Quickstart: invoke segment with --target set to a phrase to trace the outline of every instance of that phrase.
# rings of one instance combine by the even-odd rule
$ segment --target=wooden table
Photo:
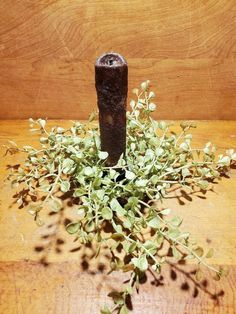
[[[33,314],[56,313],[92,314],[99,313],[100,306],[111,301],[107,295],[111,288],[119,287],[119,283],[128,278],[127,274],[114,273],[106,276],[106,261],[104,255],[95,260],[88,259],[91,253],[89,248],[83,249],[63,230],[63,224],[67,216],[48,216],[47,224],[38,228],[24,208],[20,210],[13,204],[12,191],[8,182],[4,181],[6,174],[6,165],[20,163],[24,157],[19,155],[3,157],[4,149],[0,147],[0,239],[0,313],[5,314]],[[230,269],[230,275],[219,282],[215,282],[211,280],[206,270],[204,282],[198,283],[194,282],[191,272],[196,265],[182,265],[165,266],[161,277],[155,281],[150,277],[140,288],[140,293],[133,296],[133,313],[153,314],[174,313],[223,313],[236,313],[236,290],[235,286],[236,278],[236,170],[232,168],[230,178],[223,178],[219,184],[215,185],[214,192],[208,192],[205,199],[194,195],[190,196],[170,199],[165,203],[174,209],[180,216],[184,217],[183,230],[190,231],[195,238],[205,247],[209,245],[215,248],[215,255],[211,262],[216,265],[228,265]],[[218,145],[220,151],[230,148],[236,148],[236,121],[207,121],[198,123],[198,128],[193,130],[195,147],[199,147],[209,140]],[[27,121],[14,121],[0,121],[0,145],[6,144],[7,140],[13,140],[22,145],[36,145],[37,136],[29,134]],[[50,125],[69,125],[70,121],[50,121]]]

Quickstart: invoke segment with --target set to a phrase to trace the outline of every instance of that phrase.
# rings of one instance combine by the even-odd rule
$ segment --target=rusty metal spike
[[[126,143],[126,107],[128,84],[128,68],[126,60],[119,54],[111,52],[102,55],[96,60],[95,67],[95,82],[97,94],[97,102],[99,110],[99,121],[101,141],[101,150],[108,152],[109,156],[107,160],[107,165],[112,166],[116,164],[122,153],[125,155]]]

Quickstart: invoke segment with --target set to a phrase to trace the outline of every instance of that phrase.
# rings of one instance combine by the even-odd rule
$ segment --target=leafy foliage
[[[225,155],[216,156],[216,147],[209,142],[203,148],[195,149],[191,147],[192,136],[188,131],[196,125],[186,122],[181,123],[182,132],[178,135],[170,131],[171,124],[163,121],[157,122],[152,119],[151,114],[157,106],[152,102],[155,95],[149,88],[149,81],[141,83],[141,88],[132,90],[138,99],[131,101],[131,112],[127,112],[127,147],[125,159],[122,155],[116,166],[110,167],[105,166],[108,153],[100,150],[100,140],[98,128],[89,126],[95,115],[91,116],[87,125],[76,122],[68,129],[54,127],[50,131],[46,129],[46,121],[41,119],[36,120],[30,119],[31,131],[41,133],[40,142],[42,147],[38,149],[28,146],[20,148],[12,141],[6,152],[12,154],[19,152],[27,153],[24,165],[13,169],[9,176],[13,186],[21,186],[26,193],[20,193],[17,201],[20,206],[25,206],[31,200],[28,211],[34,218],[38,224],[42,224],[40,214],[47,204],[53,211],[58,212],[62,209],[61,194],[71,192],[72,197],[80,199],[77,206],[78,220],[67,225],[66,230],[71,234],[75,235],[81,243],[86,243],[96,240],[99,247],[106,246],[111,250],[111,270],[130,271],[131,275],[130,280],[122,292],[109,295],[114,299],[115,307],[110,310],[106,305],[101,312],[108,314],[117,309],[121,314],[128,312],[125,301],[128,295],[133,294],[133,288],[138,286],[140,276],[149,268],[159,273],[162,265],[169,258],[160,254],[160,250],[167,244],[176,260],[185,259],[196,259],[198,264],[209,268],[218,280],[225,272],[221,269],[217,269],[209,265],[207,261],[214,254],[212,249],[206,252],[190,239],[190,233],[179,230],[183,219],[176,216],[169,218],[170,208],[160,209],[158,205],[169,193],[174,188],[183,188],[191,192],[196,186],[200,189],[205,190],[209,189],[212,182],[228,171],[230,166],[236,159],[236,153],[232,150],[228,150]],[[110,234],[104,232],[104,226],[109,224],[111,230]],[[43,201],[37,202],[39,194],[44,194]],[[116,249],[119,245],[122,249],[122,254],[118,254]],[[200,267],[196,275],[198,280],[201,276]]]

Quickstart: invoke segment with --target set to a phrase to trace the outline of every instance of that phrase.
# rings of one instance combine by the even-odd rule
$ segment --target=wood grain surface
[[[99,313],[99,308],[105,303],[111,302],[107,295],[112,289],[119,289],[120,283],[128,278],[128,274],[116,273],[107,276],[107,267],[109,260],[104,252],[96,259],[90,259],[94,248],[85,248],[73,241],[73,237],[67,234],[64,229],[64,220],[73,217],[73,208],[65,203],[64,210],[57,215],[51,215],[45,212],[45,226],[37,227],[25,209],[18,209],[12,197],[14,193],[8,182],[4,180],[7,174],[6,167],[10,164],[14,164],[22,162],[24,158],[20,155],[3,157],[4,151],[2,145],[7,144],[7,140],[16,141],[20,146],[25,144],[37,146],[37,135],[33,135],[29,132],[27,121],[11,120],[9,121],[0,121],[0,268],[0,313],[7,314],[39,314],[43,313],[56,314],[94,314]],[[132,302],[134,314],[200,314],[211,313],[232,314],[236,312],[236,193],[236,169],[231,169],[230,178],[223,178],[214,188],[214,192],[209,192],[204,195],[186,195],[178,193],[172,198],[166,200],[163,206],[169,206],[184,219],[182,230],[190,231],[193,237],[206,248],[210,246],[215,249],[215,254],[210,263],[216,265],[227,265],[230,270],[229,276],[218,282],[212,281],[210,274],[206,270],[204,279],[198,284],[191,273],[196,268],[195,264],[185,265],[165,265],[162,274],[155,279],[148,273],[147,282],[141,284],[139,294],[135,293]],[[208,121],[198,123],[198,127],[193,130],[193,146],[199,147],[210,140],[218,146],[220,153],[229,148],[236,148],[236,121]],[[71,121],[48,121],[49,126],[60,125],[65,127],[70,125]],[[172,130],[179,130],[177,121]]]
[[[7,119],[37,117],[80,119],[86,119],[90,111],[96,107],[96,95],[94,85],[94,64],[96,57],[107,51],[117,51],[125,56],[129,65],[129,90],[139,85],[142,80],[150,79],[157,96],[158,110],[155,116],[164,119],[236,119],[236,60],[236,9],[235,0],[196,0],[166,1],[154,0],[145,1],[139,0],[128,1],[122,0],[39,0],[35,1],[25,0],[1,0],[0,7],[0,119]]]

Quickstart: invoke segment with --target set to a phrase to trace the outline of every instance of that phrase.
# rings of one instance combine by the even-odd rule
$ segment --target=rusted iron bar
[[[109,156],[107,160],[107,165],[112,166],[116,164],[122,153],[125,154],[126,144],[126,106],[128,83],[128,68],[126,60],[119,54],[111,52],[104,54],[97,59],[95,65],[95,82],[97,94],[97,102],[99,110],[99,121],[101,141],[101,150],[108,152]]]

